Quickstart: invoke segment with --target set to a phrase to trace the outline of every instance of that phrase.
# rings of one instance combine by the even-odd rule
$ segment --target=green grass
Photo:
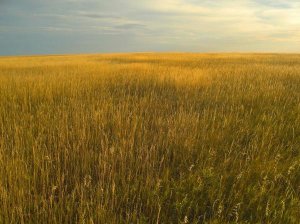
[[[241,54],[112,54],[108,55],[57,56],[39,57],[14,57],[0,58],[0,223],[214,223],[299,223],[300,217],[300,55]]]

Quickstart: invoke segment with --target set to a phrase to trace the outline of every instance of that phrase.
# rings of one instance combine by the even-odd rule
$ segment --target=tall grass
[[[215,223],[299,223],[300,217],[300,55],[244,54],[112,54],[108,55],[57,56],[39,57],[9,57],[0,59],[0,223]]]

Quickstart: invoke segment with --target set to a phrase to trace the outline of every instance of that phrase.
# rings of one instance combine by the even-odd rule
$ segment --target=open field
[[[0,223],[199,223],[299,223],[300,217],[300,55],[259,54],[123,54],[29,57],[0,57]]]

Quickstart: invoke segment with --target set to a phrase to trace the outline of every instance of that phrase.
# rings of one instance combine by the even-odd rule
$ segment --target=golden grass
[[[0,57],[0,223],[300,223],[300,55],[250,54],[109,54],[105,55],[54,56],[40,57]]]

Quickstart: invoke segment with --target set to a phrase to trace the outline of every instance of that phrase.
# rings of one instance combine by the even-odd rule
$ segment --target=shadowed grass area
[[[300,55],[260,54],[109,54],[103,55],[54,56],[40,57],[0,57],[0,223],[245,223],[299,223],[300,216]]]

